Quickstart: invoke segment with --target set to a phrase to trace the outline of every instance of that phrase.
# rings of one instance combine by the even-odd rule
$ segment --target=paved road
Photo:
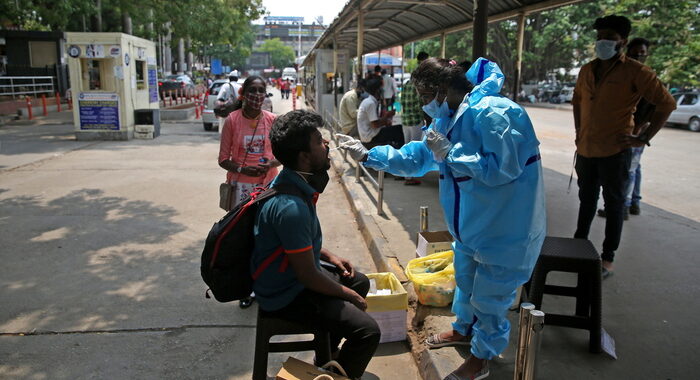
[[[72,139],[72,125],[59,124],[2,126],[0,133],[0,289],[0,379],[137,379],[249,379],[252,367],[256,309],[241,310],[234,304],[222,304],[204,298],[205,287],[199,276],[199,257],[208,229],[222,214],[218,206],[218,186],[225,174],[216,164],[219,134],[204,132],[200,122],[164,124],[161,138],[123,142],[77,142]],[[355,262],[360,270],[367,272],[375,270],[341,188],[334,178],[318,205],[327,247]],[[403,343],[384,344],[370,366],[366,379],[417,379],[417,370]],[[271,357],[270,373],[287,357],[281,353]],[[312,352],[294,355],[311,361]],[[291,106],[291,101],[275,108],[280,111]]]

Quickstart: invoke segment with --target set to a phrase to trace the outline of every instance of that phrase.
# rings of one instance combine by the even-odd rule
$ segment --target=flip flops
[[[452,340],[447,340],[440,338],[440,334],[432,334],[426,339],[425,344],[429,347],[427,348],[433,349],[450,346],[466,346],[470,345],[471,338],[467,336],[467,339],[463,340],[456,341]]]

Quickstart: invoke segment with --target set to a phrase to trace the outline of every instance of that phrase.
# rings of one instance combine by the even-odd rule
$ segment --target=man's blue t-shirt
[[[316,214],[315,207],[311,209],[306,201],[296,195],[278,194],[264,203],[257,215],[254,228],[255,246],[251,260],[251,273],[254,273],[264,260],[280,247],[285,251],[267,267],[254,282],[253,289],[261,308],[268,311],[278,310],[289,304],[304,288],[289,265],[287,256],[313,249],[315,264],[320,270],[320,251],[322,244],[322,235],[319,221]],[[295,185],[311,199],[316,191],[300,175],[292,170],[284,168],[273,181],[271,186],[282,183]]]

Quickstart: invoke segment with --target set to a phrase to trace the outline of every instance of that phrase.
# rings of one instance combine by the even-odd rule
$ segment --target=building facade
[[[279,38],[285,45],[290,47],[294,50],[297,57],[305,55],[312,49],[316,41],[322,34],[325,29],[324,26],[316,23],[308,24],[304,24],[304,17],[267,16],[263,18],[264,24],[255,26],[256,30],[255,48],[260,47],[267,39]]]

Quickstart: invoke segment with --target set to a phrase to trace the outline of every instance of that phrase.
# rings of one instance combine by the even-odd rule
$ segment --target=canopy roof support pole
[[[441,34],[441,50],[440,57],[446,59],[446,34],[447,33],[443,32]]]
[[[333,88],[334,102],[333,115],[336,116],[336,111],[338,104],[338,90],[337,86],[338,74],[338,67],[337,46],[337,42],[335,34],[333,37]]]
[[[515,69],[513,93],[513,100],[517,102],[521,86],[522,70],[523,47],[524,41],[524,34],[526,17],[524,12],[519,14],[518,21],[517,44],[517,57]]]
[[[474,62],[480,57],[486,56],[487,46],[488,10],[489,0],[474,0],[474,13],[473,36],[473,47],[472,54]]]
[[[363,68],[364,62],[363,58],[364,42],[363,38],[364,36],[364,14],[362,10],[362,5],[363,1],[361,0],[358,3],[357,36],[357,70],[358,80],[363,78]]]

